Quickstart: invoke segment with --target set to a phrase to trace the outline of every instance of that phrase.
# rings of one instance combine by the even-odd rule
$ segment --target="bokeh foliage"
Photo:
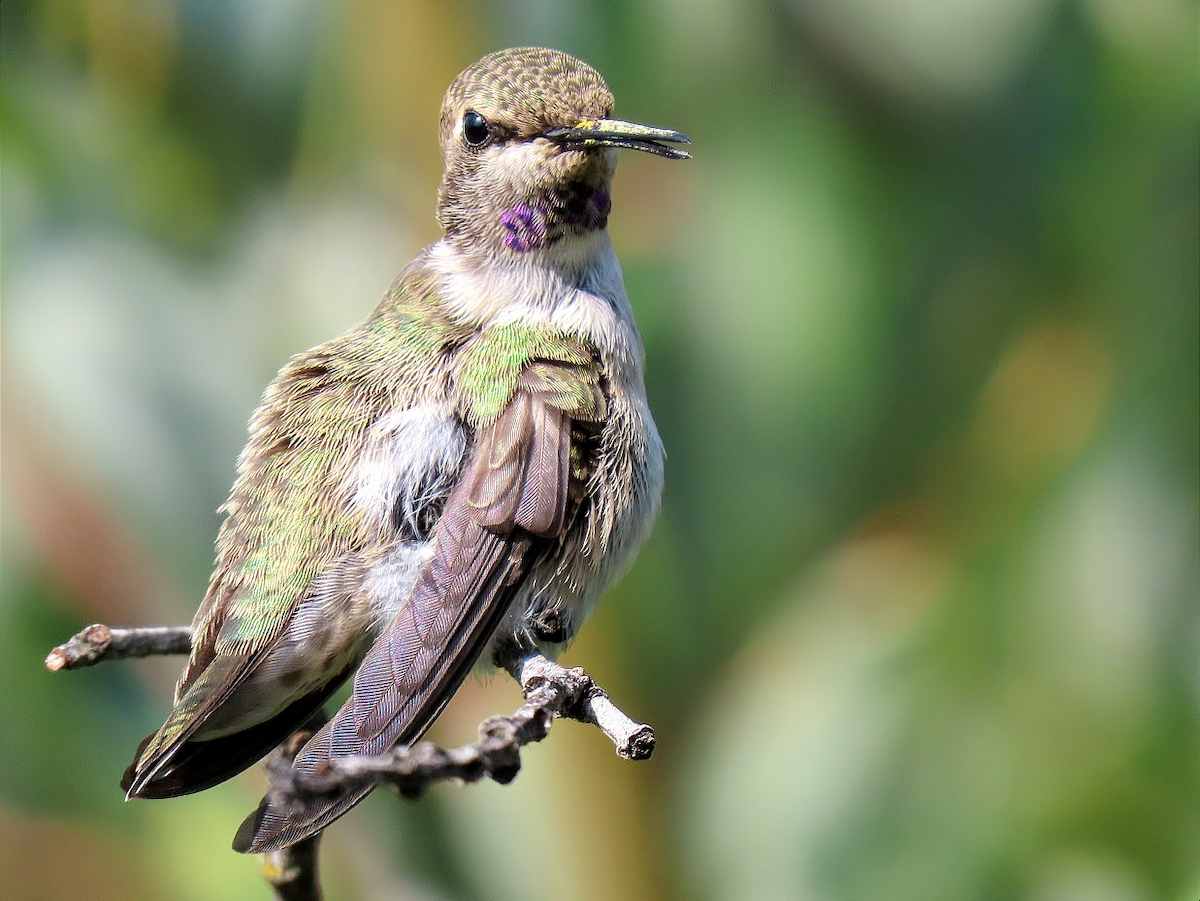
[[[228,851],[230,836],[263,784],[259,772],[188,800],[123,804],[115,782],[141,736],[165,715],[175,664],[158,660],[51,677],[39,665],[48,648],[87,622],[176,623],[189,619],[205,583],[217,518],[250,408],[284,359],[362,319],[400,266],[436,234],[432,213],[439,163],[433,128],[442,89],[459,69],[491,48],[540,43],[575,52],[606,73],[624,116],[688,132],[697,158],[686,166],[630,157],[619,175],[612,229],[648,346],[650,394],[669,452],[665,513],[641,559],[565,659],[586,665],[628,709],[658,727],[660,751],[648,765],[622,764],[590,729],[561,724],[512,787],[442,788],[415,805],[378,795],[331,830],[326,842],[330,898],[605,899],[1192,901],[1200,895],[1200,584],[1197,7],[1181,0],[912,0],[661,0],[611,3],[156,0],[6,0],[0,8],[4,343],[3,570],[0,574],[0,891],[21,898],[263,898],[256,862]],[[483,715],[517,706],[515,688],[498,680],[466,687],[437,726],[440,741],[466,742]]]

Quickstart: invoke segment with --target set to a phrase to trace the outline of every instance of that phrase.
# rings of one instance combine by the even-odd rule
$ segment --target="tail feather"
[[[134,761],[122,778],[123,787],[127,781],[127,798],[143,796],[143,790],[163,771],[169,769],[184,745],[245,677],[249,669],[245,655],[228,655],[215,658],[178,701],[163,726],[140,745]]]
[[[121,779],[121,787],[132,797],[155,799],[175,797],[201,791],[233,777],[256,763],[283,741],[323,705],[349,674],[349,667],[325,686],[297,700],[271,719],[233,734],[210,740],[190,740],[182,742],[155,771],[152,777],[141,782],[135,792],[133,787],[138,777],[138,761],[158,733],[149,734],[139,747],[135,760],[125,771]]]

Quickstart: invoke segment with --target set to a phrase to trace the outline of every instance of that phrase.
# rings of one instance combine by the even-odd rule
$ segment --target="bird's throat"
[[[553,246],[565,238],[605,229],[611,209],[611,196],[607,188],[595,186],[584,181],[575,181],[555,189],[530,202],[522,201],[501,210],[499,220],[504,246],[513,253],[522,254]]]

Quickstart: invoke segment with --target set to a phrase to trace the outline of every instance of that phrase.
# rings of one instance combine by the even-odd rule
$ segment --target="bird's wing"
[[[198,790],[235,774],[265,754],[319,707],[346,677],[351,655],[346,647],[332,650],[329,678],[301,697],[281,695],[273,708],[258,697],[237,734],[216,738],[204,734],[207,722],[225,705],[239,703],[235,693],[259,667],[272,665],[272,653],[302,603],[331,608],[356,593],[376,554],[398,537],[381,518],[368,516],[351,495],[365,434],[372,424],[414,402],[424,387],[440,378],[444,348],[464,341],[470,331],[441,314],[435,284],[418,258],[400,276],[369,320],[342,336],[295,357],[270,384],[251,424],[251,437],[239,461],[239,475],[224,511],[214,578],[196,619],[193,651],[176,691],[176,706],[161,729],[145,741],[121,783],[132,796],[163,797]]]
[[[176,705],[162,727],[145,741],[121,781],[129,796],[166,797],[207,788],[251,765],[321,705],[348,673],[330,673],[330,680],[303,698],[283,698],[277,710],[263,708],[260,728],[241,731],[248,743],[241,748],[233,737],[223,741],[223,750],[192,739],[267,657],[304,599],[354,590],[366,568],[362,551],[377,539],[341,493],[348,481],[342,468],[355,458],[352,446],[381,411],[363,402],[364,394],[381,402],[384,392],[365,392],[345,368],[358,335],[352,333],[294,358],[270,386],[253,420],[251,438],[239,462],[239,477],[222,511],[227,515],[218,538],[218,564],[206,598],[196,618],[193,651],[178,685]],[[201,749],[200,765],[189,773],[188,762]]]
[[[523,369],[511,398],[495,421],[479,431],[458,483],[450,495],[435,533],[436,551],[420,575],[407,603],[372,647],[356,674],[353,693],[335,717],[307,743],[293,764],[300,775],[312,774],[329,758],[381,753],[395,745],[418,740],[452,697],[497,628],[540,549],[560,536],[571,510],[572,479],[579,476],[578,460],[572,460],[572,422],[603,419],[605,401],[594,369],[536,361]],[[369,789],[308,803],[301,810],[285,810],[268,796],[237,832],[235,850],[260,853],[278,849],[310,837],[352,807]]]

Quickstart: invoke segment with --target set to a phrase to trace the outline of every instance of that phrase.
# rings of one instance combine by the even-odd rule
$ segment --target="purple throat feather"
[[[505,231],[504,245],[515,253],[524,253],[555,244],[569,232],[578,234],[602,229],[606,226],[611,208],[611,195],[607,190],[580,185],[573,185],[562,191],[553,193],[533,203],[519,202],[503,210],[499,220]]]

